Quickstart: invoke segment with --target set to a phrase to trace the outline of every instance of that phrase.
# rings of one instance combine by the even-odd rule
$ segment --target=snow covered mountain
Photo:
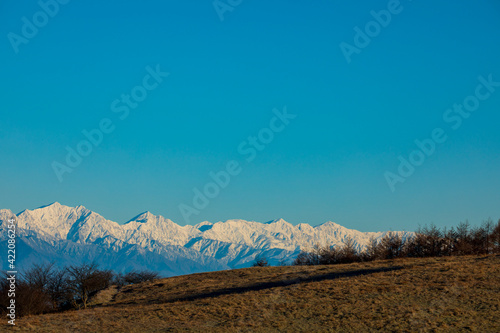
[[[29,267],[33,262],[53,261],[62,266],[87,261],[96,261],[103,268],[119,271],[128,271],[132,269],[147,269],[160,272],[164,276],[170,276],[227,269],[249,267],[258,255],[264,256],[273,264],[292,261],[302,249],[311,249],[315,244],[341,246],[347,237],[351,237],[359,249],[365,248],[371,237],[382,238],[386,232],[366,233],[348,229],[330,221],[315,228],[306,224],[293,225],[281,219],[265,223],[236,220],[215,223],[205,222],[192,226],[180,226],[168,219],[146,212],[139,215],[122,225],[106,219],[100,215],[81,206],[73,207],[63,206],[58,202],[32,210],[26,210],[16,215],[6,209],[0,209],[0,247],[7,249],[7,233],[5,229],[9,218],[15,217],[17,221],[17,237],[16,257],[18,268]],[[5,259],[2,263],[2,269],[6,269]],[[406,232],[399,232],[405,236]]]

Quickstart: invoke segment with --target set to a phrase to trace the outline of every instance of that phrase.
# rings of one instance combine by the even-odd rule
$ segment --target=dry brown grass
[[[178,277],[124,287],[103,305],[86,310],[27,317],[19,320],[15,329],[42,332],[268,332],[366,332],[371,331],[422,332],[455,332],[459,331],[500,332],[500,255],[443,258],[405,259],[331,266],[255,268]]]

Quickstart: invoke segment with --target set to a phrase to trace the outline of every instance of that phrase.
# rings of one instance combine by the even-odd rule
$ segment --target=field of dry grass
[[[177,277],[106,291],[100,298],[100,302],[91,309],[21,318],[14,329],[21,331],[54,332],[285,332],[366,332],[370,331],[439,332],[459,331],[500,332],[500,255],[391,260],[331,266],[254,268]]]

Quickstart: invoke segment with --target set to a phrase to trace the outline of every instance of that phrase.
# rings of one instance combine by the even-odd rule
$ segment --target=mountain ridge
[[[120,271],[128,271],[134,269],[146,269],[158,271],[164,275],[170,276],[235,268],[248,268],[257,256],[265,256],[271,264],[276,264],[294,259],[300,251],[312,249],[316,245],[341,246],[348,237],[353,239],[356,247],[361,251],[372,238],[381,239],[388,232],[362,232],[350,229],[330,221],[315,227],[305,224],[293,225],[281,218],[263,223],[236,219],[213,223],[205,221],[195,225],[180,226],[171,220],[160,215],[155,215],[148,211],[141,213],[124,224],[108,220],[99,214],[81,206],[71,207],[55,202],[32,210],[26,209],[16,215],[19,240],[26,248],[29,260],[20,255],[20,261],[27,265],[37,256],[43,260],[57,262],[95,260],[103,267]],[[5,221],[14,215],[10,210],[4,209],[0,211],[0,229],[5,227]],[[6,241],[5,231],[0,237],[0,243]],[[399,232],[404,238],[412,233]],[[51,246],[60,250],[51,251]]]

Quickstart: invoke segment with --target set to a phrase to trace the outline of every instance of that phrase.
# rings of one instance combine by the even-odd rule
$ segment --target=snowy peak
[[[59,203],[60,202],[53,202],[53,203],[46,205],[42,206],[36,209],[44,209],[46,208],[59,209],[63,207],[64,206]],[[70,208],[71,207],[65,206],[64,207]]]
[[[106,219],[97,213],[91,211],[82,206],[70,207],[55,203],[32,210],[26,210],[19,214],[17,218],[20,234],[29,235],[32,240],[37,240],[33,246],[42,241],[50,242],[50,246],[44,248],[44,252],[57,244],[62,244],[60,249],[47,256],[53,259],[55,255],[66,254],[71,258],[94,258],[98,260],[106,260],[101,258],[111,258],[105,264],[111,266],[116,259],[128,267],[132,267],[129,260],[142,260],[139,266],[158,271],[166,271],[164,260],[174,264],[167,270],[186,273],[220,269],[248,267],[258,254],[266,256],[272,264],[295,259],[300,251],[312,249],[316,245],[341,246],[349,238],[353,239],[358,249],[362,249],[368,245],[371,237],[379,239],[386,233],[366,233],[346,228],[333,222],[328,222],[316,227],[306,224],[293,225],[281,218],[264,223],[236,219],[213,223],[206,221],[193,226],[189,225],[181,226],[160,215],[155,215],[148,211],[140,214],[122,225]],[[6,220],[14,215],[8,210],[0,210],[0,220]],[[151,265],[153,257],[156,263]],[[42,250],[35,248],[35,252]]]
[[[160,215],[155,215],[149,212],[145,212],[140,214],[125,224],[121,226],[123,239],[127,242],[135,244],[146,244],[151,241],[164,245],[184,246],[189,240],[191,238],[198,235],[199,231],[193,226],[188,226],[182,227],[167,219]]]
[[[115,222],[107,220],[100,215],[87,209],[83,206],[71,207],[60,204],[57,202],[32,210],[25,210],[18,215],[18,226],[22,228],[38,234],[45,237],[50,237],[61,240],[70,240],[78,243],[91,242],[103,237],[110,236],[114,237],[116,233],[119,234],[119,225]]]
[[[322,224],[316,227],[319,228],[339,228],[348,229],[334,222],[330,221],[327,222]]]
[[[15,213],[14,215],[11,210],[7,209],[0,209],[0,222],[7,221],[12,218],[15,217]],[[0,223],[1,226],[3,224],[1,223]]]
[[[150,220],[156,219],[156,216],[151,213],[152,212],[146,211],[136,216],[127,222],[128,223],[134,222],[141,223],[146,223]]]
[[[0,216],[7,216],[11,215],[14,216],[15,214],[14,215],[10,209],[0,209]]]
[[[92,212],[85,207],[81,205],[74,207],[63,205],[58,202],[54,202],[54,203],[48,205],[42,206],[33,210],[26,210],[24,211],[31,212],[34,214],[55,215],[59,215],[63,214],[67,212],[83,212],[88,213]]]
[[[280,219],[276,219],[265,223],[263,224],[269,224],[267,225],[274,224],[278,224],[280,225],[287,224],[289,223],[284,220],[285,219],[279,218]]]
[[[57,237],[55,238],[66,239],[67,235],[74,223],[81,219],[86,214],[90,212],[82,206],[75,208],[65,206],[56,202],[33,210],[25,210],[18,215],[18,227],[34,231],[46,236]]]
[[[172,228],[181,228],[181,227],[170,220],[160,215],[155,215],[148,211],[145,212],[140,214],[135,217],[129,221],[124,225],[128,225],[130,224],[134,225],[143,224],[166,225],[165,224],[171,227]]]

